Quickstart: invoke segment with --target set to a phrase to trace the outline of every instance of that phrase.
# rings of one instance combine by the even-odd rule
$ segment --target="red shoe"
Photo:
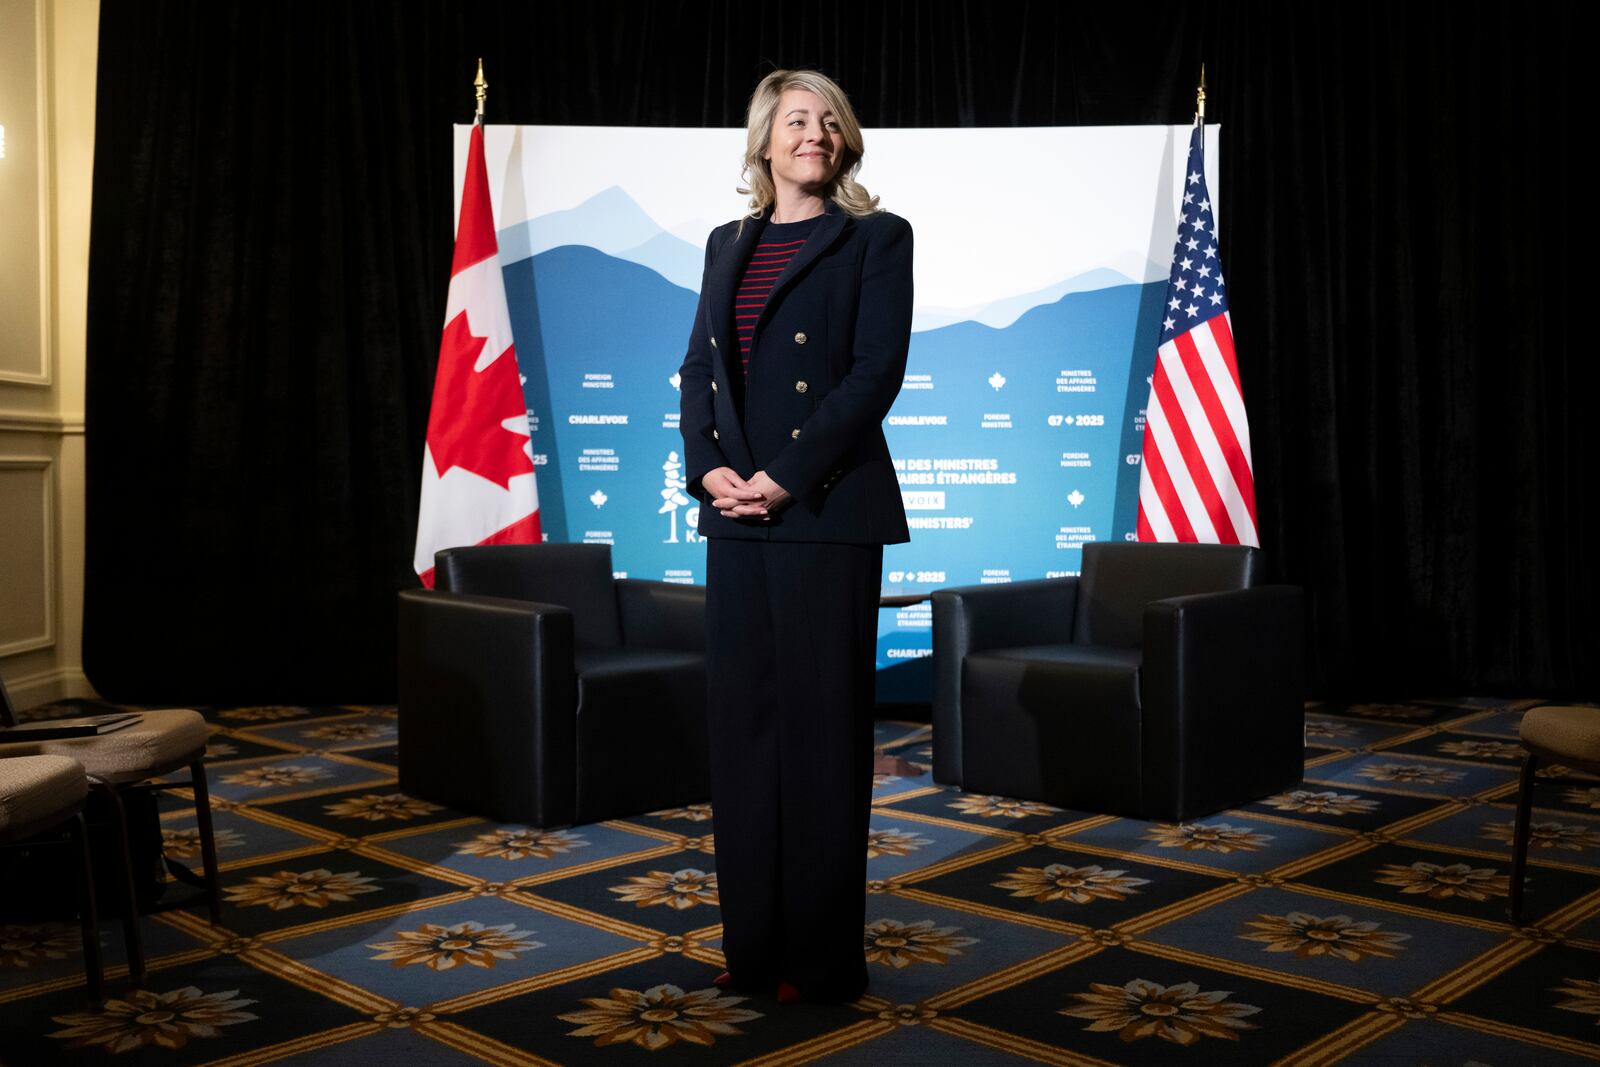
[[[785,980],[780,980],[777,989],[777,1000],[783,1004],[793,1004],[801,1002],[803,998],[799,989],[791,983]]]
[[[730,972],[724,971],[713,979],[713,984],[719,988],[726,988],[731,985],[733,979]]]

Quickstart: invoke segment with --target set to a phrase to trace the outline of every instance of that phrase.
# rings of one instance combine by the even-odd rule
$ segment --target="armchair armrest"
[[[934,781],[944,784],[962,784],[962,735],[960,698],[963,661],[968,654],[994,648],[1071,642],[1078,578],[1056,578],[990,585],[975,585],[937,590],[932,594],[934,683],[932,705]]]
[[[550,604],[438,591],[410,590],[399,593],[399,786],[408,793],[475,813],[546,827],[570,825],[576,805],[576,691],[573,613]]]
[[[1304,607],[1302,590],[1294,586],[1266,585],[1239,590],[1173,598],[1148,604],[1144,618],[1143,702],[1143,776],[1146,809],[1174,811],[1174,817],[1212,811],[1284,788],[1302,778],[1304,761]],[[1242,761],[1252,769],[1242,777],[1237,770]]]
[[[703,653],[706,649],[705,632],[706,587],[639,579],[619,579],[615,585],[621,620],[624,647],[668,649]]]

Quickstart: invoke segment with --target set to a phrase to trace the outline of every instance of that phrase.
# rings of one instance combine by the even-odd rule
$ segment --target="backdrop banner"
[[[924,593],[940,587],[1077,574],[1085,541],[1134,538],[1144,415],[1183,192],[1189,126],[867,130],[862,183],[914,226],[916,300],[907,376],[886,427],[911,527],[912,541],[885,550],[884,594]],[[488,126],[485,146],[512,328],[524,382],[545,534],[552,541],[609,543],[620,575],[691,583],[705,580],[697,503],[684,492],[676,374],[693,321],[708,232],[746,209],[737,187],[745,134],[739,129]],[[882,611],[879,626],[880,699],[926,701],[932,609],[926,603]],[[1219,126],[1207,126],[1206,184],[1219,190]],[[456,190],[461,188],[471,126],[456,126]]]

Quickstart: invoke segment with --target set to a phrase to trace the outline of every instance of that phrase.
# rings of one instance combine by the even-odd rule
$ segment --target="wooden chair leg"
[[[98,1010],[104,1003],[104,988],[103,965],[100,948],[95,886],[87,822],[80,810],[71,821],[71,834],[76,838],[80,851],[82,886],[80,902],[80,915],[87,987],[92,1007]]]
[[[1514,922],[1521,922],[1527,852],[1529,844],[1532,804],[1535,780],[1539,759],[1534,753],[1528,753],[1522,771],[1515,822],[1508,916]]]
[[[133,872],[125,809],[117,789],[108,785],[103,787],[112,804],[112,820],[117,839],[123,871],[125,903],[123,919],[128,961],[130,988],[140,988],[145,976],[145,965],[139,926],[138,904]]]
[[[210,920],[213,925],[218,924],[221,918],[220,891],[212,816],[209,800],[207,780],[202,756],[190,764],[192,787],[199,833]]]

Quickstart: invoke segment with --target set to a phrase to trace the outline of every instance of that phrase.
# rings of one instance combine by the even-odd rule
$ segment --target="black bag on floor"
[[[21,844],[0,848],[0,923],[73,919],[78,913],[81,870],[75,839],[64,830]],[[129,853],[135,896],[140,913],[151,911],[167,889],[156,791],[143,786],[119,790],[127,820]],[[122,914],[125,878],[114,822],[115,808],[103,790],[91,790],[86,808],[96,886],[97,907],[103,917]]]

